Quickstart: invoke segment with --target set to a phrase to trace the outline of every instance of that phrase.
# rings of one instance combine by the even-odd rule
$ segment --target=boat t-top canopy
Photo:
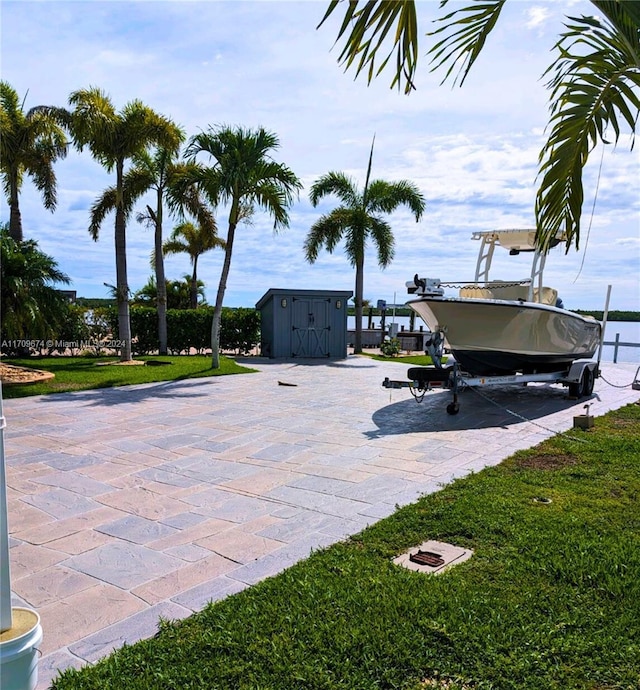
[[[535,251],[535,236],[536,232],[535,229],[508,229],[506,230],[484,231],[477,231],[472,233],[472,239],[477,240],[481,239],[485,242],[491,242],[503,247],[511,251]]]
[[[486,231],[473,231],[472,239],[481,240],[481,244],[476,267],[475,282],[490,285],[489,273],[495,247],[500,246],[508,250],[510,254],[516,255],[522,252],[534,252],[529,284],[529,300],[533,300],[533,291],[536,286],[540,292],[542,288],[542,276],[546,254],[537,247],[535,241],[536,231],[535,229],[509,229]],[[554,247],[563,240],[563,235],[554,239],[550,246]]]

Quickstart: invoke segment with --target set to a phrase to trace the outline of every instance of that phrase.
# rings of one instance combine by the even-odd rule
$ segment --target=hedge
[[[168,349],[173,354],[189,353],[192,348],[200,354],[211,347],[211,329],[214,307],[202,307],[194,310],[167,310]],[[220,335],[220,349],[226,351],[233,351],[243,354],[250,352],[260,341],[260,313],[254,309],[246,308],[223,308],[222,313]],[[156,308],[133,306],[129,308],[132,338],[132,350],[134,354],[149,354],[157,351],[159,346]],[[118,316],[116,308],[111,307],[99,311],[106,320],[113,335],[118,334]]]

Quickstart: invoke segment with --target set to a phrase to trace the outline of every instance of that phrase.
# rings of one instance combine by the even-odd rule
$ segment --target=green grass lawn
[[[126,385],[251,372],[255,370],[240,366],[231,359],[222,357],[220,369],[215,370],[211,368],[211,357],[204,355],[192,356],[142,356],[134,359],[155,362],[170,362],[170,364],[154,366],[146,365],[136,365],[116,366],[107,364],[118,362],[118,358],[54,357],[3,360],[4,363],[47,371],[54,373],[56,378],[40,383],[11,385],[3,385],[3,395],[5,399],[37,395]]]
[[[496,466],[458,481],[406,508],[346,541],[319,552],[281,574],[222,601],[181,622],[164,622],[156,637],[122,649],[83,671],[67,670],[55,683],[56,690],[247,689],[298,690],[363,690],[439,688],[443,690],[638,690],[640,681],[640,406],[634,404],[596,419],[595,430],[557,436]],[[410,572],[391,563],[393,557],[429,538],[473,549],[473,558],[438,576]]]

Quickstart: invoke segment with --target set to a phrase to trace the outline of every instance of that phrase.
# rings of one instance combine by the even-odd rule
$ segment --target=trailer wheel
[[[583,396],[589,396],[593,393],[595,378],[593,370],[589,367],[585,367],[581,378],[584,379],[584,389]]]
[[[593,372],[589,367],[585,366],[578,382],[569,384],[569,396],[578,399],[591,395],[594,387],[594,376]]]
[[[456,403],[452,402],[447,405],[446,410],[449,415],[454,415],[458,414],[459,410],[459,403]]]
[[[583,397],[583,382],[582,377],[579,382],[575,383],[569,383],[568,387],[569,397],[577,399]]]

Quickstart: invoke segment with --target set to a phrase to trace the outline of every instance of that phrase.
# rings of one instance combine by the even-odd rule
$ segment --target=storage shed
[[[255,306],[261,312],[261,355],[271,358],[347,358],[347,302],[353,293],[348,291],[299,290],[289,289],[269,289]]]

